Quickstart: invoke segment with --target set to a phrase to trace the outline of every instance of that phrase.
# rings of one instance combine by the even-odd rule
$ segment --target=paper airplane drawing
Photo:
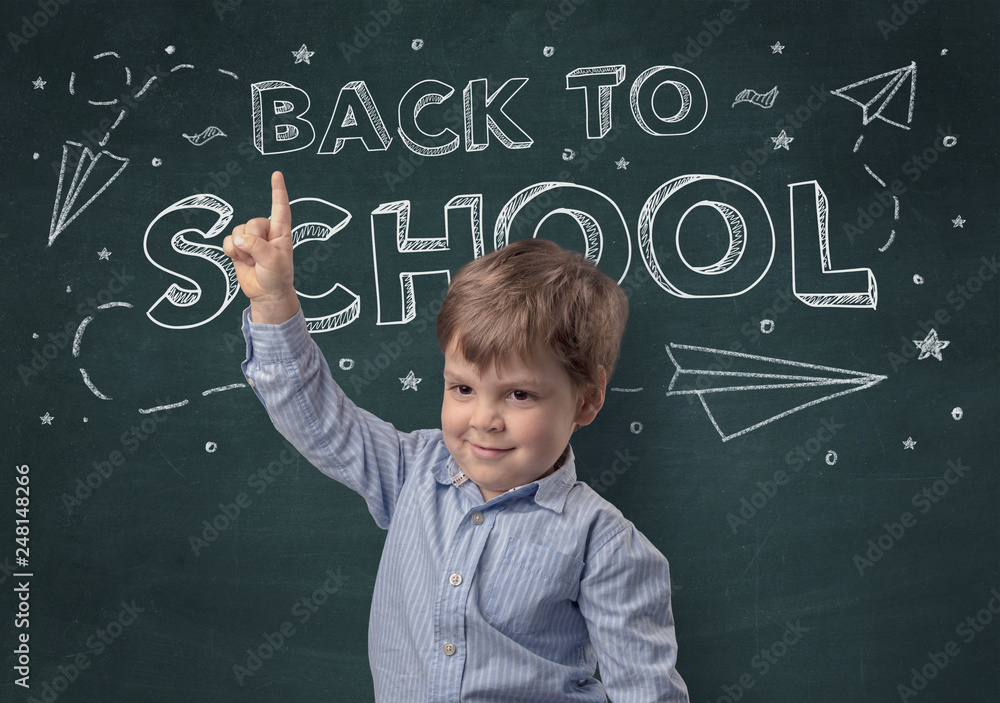
[[[863,124],[867,125],[876,118],[898,127],[909,130],[908,124],[912,121],[915,96],[917,67],[914,61],[907,66],[876,75],[831,91],[832,94],[843,98],[860,106],[863,112]],[[900,101],[892,99],[903,89],[904,94],[908,85],[908,105],[905,116],[901,115]],[[890,114],[895,118],[890,120]]]
[[[95,155],[89,148],[77,142],[67,141],[64,145],[61,164],[47,246],[51,246],[60,233],[96,199],[121,173],[128,164],[130,159],[117,156],[105,150]],[[75,163],[72,179],[68,186],[65,183],[71,162]],[[85,192],[93,191],[85,201],[80,196]],[[73,209],[78,200],[83,200],[83,204]],[[91,188],[86,188],[89,179]]]
[[[749,432],[801,410],[831,399],[868,388],[884,380],[885,376],[711,348],[670,343],[665,349],[676,369],[668,387],[667,396],[696,395],[724,442]]]

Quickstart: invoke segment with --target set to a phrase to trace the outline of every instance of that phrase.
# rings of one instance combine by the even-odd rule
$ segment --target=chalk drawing
[[[958,142],[957,138],[951,135],[943,137],[942,142],[943,146],[950,148],[956,146]]]
[[[295,65],[304,62],[311,65],[310,59],[315,53],[308,50],[305,43],[298,50],[290,52],[295,58]]]
[[[941,353],[942,350],[949,346],[950,342],[939,339],[936,329],[932,328],[923,340],[912,340],[920,352],[917,360],[922,360],[932,356],[939,361],[943,360]]]
[[[189,135],[185,133],[181,135],[194,146],[199,147],[211,140],[217,137],[226,137],[227,135],[218,127],[211,125],[199,133],[193,135]]]
[[[960,407],[956,407],[951,411],[951,415],[954,420],[958,421],[962,419],[964,415],[964,410]]]
[[[161,158],[155,157],[151,160],[151,165],[154,167],[159,167],[161,166],[163,162]]]
[[[34,89],[40,89],[44,90],[44,87],[47,82],[48,81],[44,81],[40,75],[33,83]]]
[[[854,146],[853,151],[855,153],[858,151],[865,135],[861,135],[857,140]]]
[[[837,453],[833,450],[829,450],[825,456],[825,464],[832,466],[836,464],[838,457]]]
[[[868,125],[871,121],[878,119],[897,127],[907,129],[912,120],[915,100],[917,68],[915,61],[907,66],[876,75],[831,91],[831,94],[841,97],[861,107],[863,116],[863,124]],[[905,123],[902,116],[893,114],[896,119],[890,119],[886,115],[887,110],[893,102],[893,99],[904,87],[908,86],[909,92]],[[879,87],[878,81],[884,80],[884,85],[872,96],[873,90]],[[869,83],[877,83],[871,87]]]
[[[210,441],[205,444],[205,451],[209,453],[213,453],[217,451],[218,445],[214,442]]]
[[[621,157],[616,163],[616,170],[627,170],[627,166],[630,163],[623,158],[625,157]]]
[[[201,396],[207,396],[216,393],[241,388],[247,387],[246,383],[235,383],[224,386],[212,388],[202,391]]]
[[[424,47],[424,40],[419,38],[414,38],[411,43],[411,47],[414,51],[418,51]]]
[[[120,157],[104,150],[95,155],[89,148],[77,142],[67,141],[63,146],[62,158],[48,239],[48,246],[89,206],[112,184],[130,162],[128,158]],[[91,185],[100,184],[95,192],[89,195],[88,199],[74,209],[76,203],[92,176]],[[70,183],[66,186],[67,168],[72,153],[76,164]]]
[[[794,141],[794,138],[787,135],[786,130],[783,129],[777,137],[772,137],[770,138],[774,144],[773,150],[777,150],[782,147],[787,151],[789,151],[789,146],[792,141]]]
[[[170,410],[185,406],[190,402],[186,399],[179,402],[138,410],[139,414],[151,414],[165,410]]]
[[[173,45],[168,45],[164,50],[168,55],[172,55],[176,51],[176,47]]]
[[[349,358],[341,358],[338,365],[341,370],[348,371],[352,370],[354,368],[355,364],[354,360]]]
[[[603,137],[611,130],[612,113],[611,109],[612,97],[612,90],[624,80],[626,67],[622,65],[607,65],[574,69],[566,75],[566,90],[583,90],[585,97],[585,121],[588,139],[598,139]],[[595,79],[598,83],[596,91],[592,90]]]
[[[952,220],[953,228],[963,228],[964,230],[964,225],[966,221],[960,216],[958,216]]]
[[[573,160],[576,156],[575,150],[568,148],[563,150],[561,157],[565,161],[569,161]]]
[[[418,391],[417,384],[422,381],[422,378],[415,377],[414,373],[411,369],[406,376],[398,379],[402,384],[402,390],[412,389],[414,392]]]
[[[640,74],[631,85],[629,101],[632,112],[637,124],[646,132],[655,136],[680,136],[692,133],[703,123],[708,111],[708,95],[700,78],[690,71],[674,66],[653,66]],[[659,90],[668,85],[677,90],[681,104],[674,115],[666,116],[659,114],[654,103],[654,97]],[[668,126],[667,131],[657,131],[647,121],[640,104],[650,105],[649,113]],[[658,81],[648,81],[656,75]]]
[[[546,58],[553,56],[555,51],[554,47],[550,46],[545,46],[543,49],[543,56],[548,57]]]
[[[697,395],[710,420],[724,442],[747,433],[806,408],[847,394],[866,389],[886,379],[886,376],[717,349],[671,343],[666,346],[667,353],[676,369],[668,387],[667,396]],[[747,420],[747,415],[755,410],[756,404],[750,399],[739,402],[734,408],[736,417],[725,424],[742,425],[739,429],[724,428],[709,405],[707,398],[716,394],[753,394],[757,397],[769,397],[768,392],[781,389],[830,388],[840,386],[846,388],[811,399],[758,421]],[[720,358],[726,358],[725,368],[744,366],[753,370],[711,370],[720,366]],[[774,372],[763,372],[758,369],[773,369]]]
[[[46,412],[44,416],[40,416],[41,424],[46,425],[52,425],[52,422],[54,419],[53,415],[52,417],[49,412]]]
[[[111,253],[105,246],[99,253],[98,251],[99,260],[109,260]]]
[[[641,433],[643,429],[643,424],[637,421],[633,421],[630,425],[630,432],[637,435]]]
[[[868,174],[872,176],[883,188],[886,187],[886,183],[871,170],[867,164],[865,164],[864,167]]]
[[[904,444],[904,449],[915,450],[916,443],[911,436],[902,442],[903,446]]]
[[[770,47],[772,50],[772,54],[782,54],[785,47],[778,40],[775,44]]]
[[[775,328],[775,322],[770,319],[763,319],[760,323],[760,329],[761,333],[765,334],[769,334],[773,332]]]
[[[731,107],[735,107],[738,103],[748,103],[764,109],[769,109],[773,107],[779,92],[776,85],[771,90],[764,93],[759,93],[751,89],[744,89],[737,95]]]
[[[921,275],[917,274],[914,274],[913,278],[913,282],[917,285],[921,285],[924,283],[924,279]]]
[[[318,149],[318,154],[336,154],[351,140],[360,140],[368,152],[385,151],[391,143],[392,139],[365,81],[351,81],[344,85],[340,92],[325,133]],[[340,131],[352,127],[359,128],[351,132],[347,132],[348,136],[337,136],[331,149],[326,146],[326,142],[336,122]],[[356,108],[364,113],[367,119],[363,124],[358,121]]]
[[[888,248],[893,242],[895,237],[895,230],[892,230],[889,238],[883,246],[879,248],[879,252],[885,252]]]
[[[877,283],[873,272],[869,268],[834,269],[831,260],[829,233],[829,205],[825,193],[816,181],[809,181],[800,183],[789,184],[790,193],[792,260],[792,282],[793,292],[797,298],[808,305],[815,307],[868,307],[875,309],[877,305]],[[836,275],[849,280],[852,290],[838,293],[801,291],[797,275],[800,258],[806,264],[806,252],[800,250],[796,259],[796,242],[800,240],[795,235],[796,220],[795,211],[797,206],[808,210],[811,204],[814,212],[819,246],[818,254],[820,259],[822,275]],[[796,194],[803,191],[811,191],[812,199],[807,194],[804,201],[800,198],[797,205]],[[866,280],[865,290],[860,290],[856,287]],[[810,219],[806,216],[802,216],[803,222]]]
[[[632,393],[640,392],[644,389],[642,387],[634,388],[613,387],[608,390],[613,392]]]
[[[89,390],[97,397],[102,400],[110,401],[113,398],[100,392],[93,383],[85,369],[81,368],[79,369],[84,383]]]

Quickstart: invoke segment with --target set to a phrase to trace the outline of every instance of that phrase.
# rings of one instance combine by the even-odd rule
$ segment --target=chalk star
[[[627,166],[629,162],[627,162],[622,156],[616,163],[617,170],[627,170]]]
[[[772,50],[772,54],[782,54],[782,52],[785,47],[779,41],[770,47]]]
[[[953,228],[964,228],[964,224],[966,221],[960,216],[958,216],[952,220]]]
[[[310,64],[310,57],[316,53],[308,50],[304,43],[299,50],[291,52],[295,58],[295,64],[303,62]]]
[[[111,251],[110,253],[105,246],[98,254],[100,260],[110,260]]]
[[[40,416],[41,423],[44,425],[52,425],[52,420],[53,422],[54,417],[47,412],[44,416]]]
[[[403,391],[410,389],[417,391],[417,384],[423,379],[415,377],[414,373],[411,369],[405,378],[398,378],[403,385],[402,388]]]
[[[39,76],[33,83],[34,89],[43,89],[47,81],[45,81]]]
[[[788,145],[795,139],[788,136],[785,130],[782,130],[780,134],[776,137],[771,138],[774,143],[774,151],[780,148],[784,148],[787,152],[789,150]]]
[[[936,329],[932,329],[928,333],[924,340],[912,340],[915,345],[921,350],[917,360],[922,360],[931,356],[940,361],[944,359],[940,352],[950,344],[950,341],[939,340]]]
[[[913,438],[909,436],[907,440],[903,441],[904,449],[914,450],[916,443]]]

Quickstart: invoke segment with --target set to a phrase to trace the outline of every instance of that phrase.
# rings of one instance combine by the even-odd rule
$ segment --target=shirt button
[[[443,645],[442,649],[445,655],[450,656],[454,655],[456,652],[456,646],[452,643],[448,642]]]
[[[484,517],[482,513],[477,511],[472,514],[471,519],[474,524],[479,525],[483,524],[484,520]]]
[[[457,573],[452,573],[449,578],[449,583],[453,586],[460,586],[463,580],[461,575]]]

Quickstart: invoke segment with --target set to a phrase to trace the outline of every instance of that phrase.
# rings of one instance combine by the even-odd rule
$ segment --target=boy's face
[[[445,352],[445,388],[442,409],[442,427],[445,444],[461,470],[478,486],[486,501],[512,488],[527,484],[547,474],[565,449],[575,427],[590,424],[604,400],[600,390],[587,394],[575,386],[567,372],[548,353],[538,354],[528,363],[515,359],[505,361],[499,374],[493,363],[480,370],[464,358],[453,341]]]

